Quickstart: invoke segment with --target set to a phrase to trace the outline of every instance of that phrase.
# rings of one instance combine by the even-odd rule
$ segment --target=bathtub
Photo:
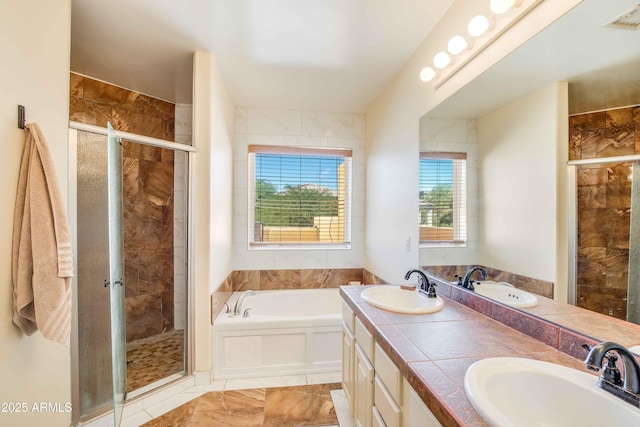
[[[342,324],[341,315],[341,299],[338,288],[330,289],[312,289],[265,291],[256,291],[254,296],[246,296],[242,305],[242,311],[250,307],[248,318],[221,312],[213,322],[213,352],[214,358],[213,375],[214,379],[222,379],[315,373],[339,371],[341,367]],[[243,292],[235,292],[227,303],[232,310],[236,301]]]

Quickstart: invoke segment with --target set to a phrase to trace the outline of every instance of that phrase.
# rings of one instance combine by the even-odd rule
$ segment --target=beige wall
[[[3,145],[3,151],[0,157],[0,177],[3,199],[6,203],[0,213],[0,270],[2,277],[0,291],[0,402],[24,402],[31,405],[35,402],[67,403],[71,401],[70,384],[70,351],[68,347],[46,340],[38,333],[30,337],[22,335],[12,322],[11,245],[14,205],[18,175],[25,136],[24,131],[17,128],[17,104],[25,105],[27,122],[37,122],[43,131],[51,151],[64,197],[67,198],[68,124],[70,25],[70,0],[49,1],[45,0],[21,0],[0,2],[0,55],[2,59],[0,70],[0,139]],[[30,412],[21,414],[0,413],[0,423],[4,426],[64,426],[70,424],[70,413],[39,413]]]
[[[232,239],[232,194],[233,172],[232,145],[233,107],[225,85],[212,54],[204,52],[195,52],[194,57],[193,122],[193,141],[197,150],[193,167],[192,192],[193,253],[192,277],[194,293],[191,302],[195,310],[193,328],[195,336],[195,359],[196,383],[208,383],[212,364],[211,350],[210,295],[231,271]]]
[[[568,249],[566,238],[566,199],[565,195],[567,171],[566,167],[568,144],[568,84],[564,82],[550,85],[499,109],[478,120],[480,173],[479,178],[479,197],[481,201],[478,263],[490,267],[556,283],[555,296],[566,300],[567,273],[566,260]]]
[[[418,265],[418,228],[416,222],[418,210],[418,163],[419,119],[448,97],[581,1],[569,0],[561,2],[542,2],[536,9],[470,62],[459,72],[436,90],[419,79],[420,70],[431,63],[434,55],[445,47],[454,30],[466,27],[467,20],[483,5],[475,0],[456,0],[451,7],[391,82],[381,93],[367,112],[366,229],[365,267],[387,281],[394,282],[403,281],[403,272]],[[383,224],[387,231],[379,232]]]

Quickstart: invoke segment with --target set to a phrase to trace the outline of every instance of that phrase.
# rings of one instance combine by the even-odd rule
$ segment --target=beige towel
[[[25,334],[30,335],[39,329],[45,338],[62,343],[68,343],[71,323],[71,279],[73,272],[71,244],[69,227],[52,160],[45,140],[37,124],[27,124],[28,132],[21,165],[18,185],[14,218],[12,260],[13,288],[13,321]]]

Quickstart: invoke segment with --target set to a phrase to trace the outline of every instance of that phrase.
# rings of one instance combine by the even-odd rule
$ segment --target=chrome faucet
[[[437,297],[435,289],[437,285],[433,282],[429,282],[428,277],[421,270],[413,269],[408,271],[405,275],[405,280],[409,280],[410,276],[414,273],[418,274],[418,283],[419,289],[427,293],[427,297],[431,298],[435,298]]]
[[[474,290],[474,286],[471,277],[474,272],[479,271],[481,275],[482,280],[486,279],[487,275],[487,273],[485,269],[481,267],[473,267],[467,271],[461,283],[459,282],[461,286],[465,288],[470,290]]]
[[[621,345],[613,342],[603,342],[592,347],[586,345],[582,346],[590,350],[585,360],[586,367],[591,370],[596,371],[603,369],[597,384],[598,386],[632,404],[636,407],[640,407],[640,366],[631,352]],[[622,361],[624,368],[623,374],[623,379],[620,379],[620,374],[614,363],[619,358],[609,353],[614,350]],[[603,368],[602,366],[604,357],[608,359],[607,366]]]
[[[256,294],[253,290],[247,290],[239,297],[234,306],[234,310],[233,311],[234,315],[238,316],[242,314],[242,306],[243,300],[248,296],[252,296]],[[247,317],[249,316],[245,316],[243,317]]]

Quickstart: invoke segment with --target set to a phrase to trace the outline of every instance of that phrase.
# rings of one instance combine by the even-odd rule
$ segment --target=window
[[[467,237],[466,204],[466,153],[426,152],[420,152],[419,181],[419,217],[420,243],[425,245],[444,244],[465,245]]]
[[[329,246],[348,247],[350,242],[351,186],[351,150],[343,149],[308,148],[261,146],[251,145],[249,149],[249,247],[253,248],[281,246],[286,247],[325,247]]]

